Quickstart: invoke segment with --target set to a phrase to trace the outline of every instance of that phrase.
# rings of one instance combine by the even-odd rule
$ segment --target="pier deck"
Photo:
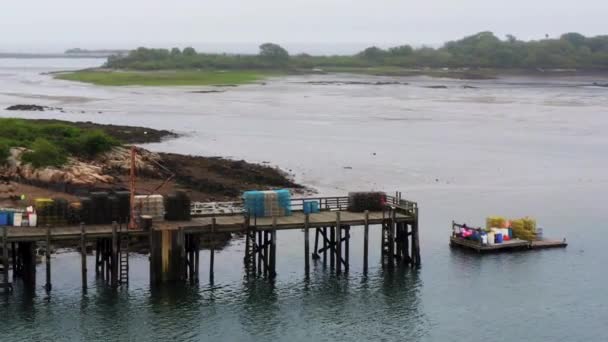
[[[261,230],[279,230],[302,229],[305,223],[306,215],[302,212],[295,212],[290,216],[278,217],[251,218],[248,223],[246,217],[241,214],[213,217],[196,217],[189,221],[164,221],[154,222],[151,230],[176,230],[180,228],[189,233],[210,233],[215,219],[214,233],[236,233],[245,232],[248,227]],[[9,242],[34,241],[45,241],[47,233],[45,227],[7,227],[7,238]],[[80,239],[82,231],[81,226],[50,227],[50,237],[51,241],[60,240],[75,240]],[[309,228],[325,227],[335,224],[337,211],[324,211],[319,213],[309,214]],[[84,227],[87,238],[112,238],[113,225],[88,225]],[[365,224],[365,213],[354,213],[340,210],[341,224],[346,225],[356,226]],[[382,224],[387,217],[381,212],[369,212],[368,223],[372,225]],[[412,222],[416,217],[398,213],[394,215],[397,222]],[[129,234],[133,236],[142,235],[147,235],[148,231],[138,230],[129,230]]]

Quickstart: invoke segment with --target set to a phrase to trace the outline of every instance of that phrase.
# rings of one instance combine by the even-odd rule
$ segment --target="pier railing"
[[[304,207],[305,203],[316,202],[320,211],[341,211],[348,210],[350,202],[348,196],[330,196],[328,197],[317,197],[291,198],[291,211],[304,211]],[[228,215],[245,214],[243,201],[235,201],[233,202],[215,202],[210,208],[210,203],[193,202],[191,206],[191,215],[200,217],[203,216],[217,216]],[[386,195],[386,206],[391,207],[405,214],[414,216],[418,214],[418,206],[416,202],[405,200],[401,198],[401,193],[396,193],[395,196]]]

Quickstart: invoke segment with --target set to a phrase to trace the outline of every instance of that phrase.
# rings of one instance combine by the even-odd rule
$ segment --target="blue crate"
[[[319,202],[315,201],[305,201],[303,204],[303,210],[305,214],[309,214],[316,213],[320,212],[319,206]]]

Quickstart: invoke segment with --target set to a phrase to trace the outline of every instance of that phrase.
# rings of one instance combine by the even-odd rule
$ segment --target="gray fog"
[[[509,1],[489,0],[427,0],[423,1],[401,0],[261,0],[254,1],[236,0],[111,0],[98,1],[88,0],[30,0],[10,1],[4,0],[0,12],[1,51],[58,52],[70,47],[93,48],[131,48],[139,46],[164,47],[191,45],[199,49],[208,51],[253,52],[259,43],[270,41],[282,44],[292,52],[331,53],[349,53],[371,44],[386,46],[406,43],[418,46],[424,44],[433,46],[480,31],[491,30],[501,37],[511,33],[521,39],[541,39],[547,34],[554,37],[562,33],[574,31],[589,35],[604,34],[608,0],[580,0],[575,2],[560,0],[513,0]]]

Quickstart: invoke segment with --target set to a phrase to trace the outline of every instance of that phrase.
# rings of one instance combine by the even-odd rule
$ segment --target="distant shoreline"
[[[489,80],[512,76],[557,77],[595,76],[608,78],[608,70],[540,69],[470,69],[426,68],[422,69],[387,67],[331,67],[320,69],[290,69],[262,70],[254,69],[230,70],[196,69],[144,71],[138,70],[123,70],[103,68],[92,68],[74,71],[56,72],[51,73],[54,78],[105,86],[128,86],[132,85],[145,86],[213,86],[224,87],[263,82],[266,78],[279,76],[297,75],[349,74],[390,77],[427,76],[437,78],[459,79],[466,80]]]

